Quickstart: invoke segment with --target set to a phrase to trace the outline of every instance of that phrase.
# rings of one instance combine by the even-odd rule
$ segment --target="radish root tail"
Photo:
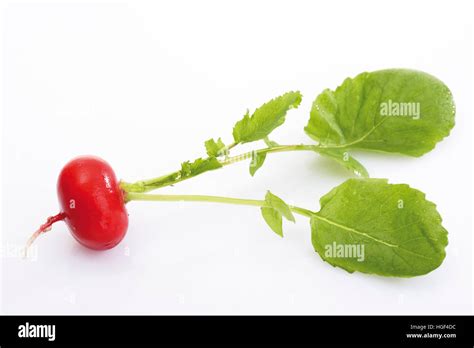
[[[40,235],[51,230],[52,225],[56,222],[64,220],[66,218],[66,214],[62,212],[58,214],[53,216],[48,217],[47,221],[42,225],[40,227],[37,231],[34,232],[28,240],[25,247],[24,252],[25,259],[28,255],[28,251],[31,246],[38,237]]]

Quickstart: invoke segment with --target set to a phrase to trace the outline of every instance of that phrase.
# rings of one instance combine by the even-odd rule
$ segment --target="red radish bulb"
[[[65,221],[71,233],[78,242],[91,249],[100,250],[110,249],[115,246],[122,240],[126,233],[128,225],[128,217],[123,192],[120,187],[113,170],[109,164],[100,158],[93,156],[81,156],[72,160],[64,166],[58,178],[57,191],[62,213],[50,218],[29,240],[27,246],[31,244],[38,235],[49,230],[54,222],[61,220]]]

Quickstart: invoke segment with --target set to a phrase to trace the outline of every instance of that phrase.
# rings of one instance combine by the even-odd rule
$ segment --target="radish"
[[[38,235],[49,230],[54,222],[64,220],[71,233],[78,242],[91,249],[100,250],[110,249],[119,243],[125,235],[128,227],[128,216],[125,204],[123,192],[110,165],[100,158],[93,156],[81,156],[72,160],[64,166],[58,178],[57,191],[61,208],[61,212],[55,216],[49,218],[33,235],[27,243],[27,247],[31,245]]]
[[[181,163],[180,169],[155,178],[133,182],[118,181],[111,166],[102,159],[92,156],[77,157],[65,165],[58,178],[57,191],[61,209],[60,213],[49,218],[27,241],[27,249],[39,235],[49,230],[54,223],[64,220],[75,239],[84,246],[96,250],[105,250],[115,247],[125,236],[128,226],[127,201],[193,201],[245,205],[259,207],[265,221],[277,235],[283,236],[282,219],[295,222],[294,213],[310,219],[313,248],[327,262],[351,272],[356,271],[387,276],[409,277],[428,273],[439,266],[445,257],[444,249],[447,244],[447,233],[441,224],[441,218],[433,203],[426,200],[423,193],[404,184],[393,185],[382,179],[368,179],[368,172],[348,151],[360,148],[418,156],[430,151],[443,137],[447,136],[454,123],[454,104],[449,90],[438,80],[424,73],[404,70],[387,70],[358,76],[352,82],[348,80],[334,92],[326,90],[315,100],[306,130],[309,136],[319,142],[315,144],[280,144],[268,138],[269,134],[284,123],[288,111],[299,106],[302,97],[299,92],[289,92],[264,104],[251,115],[247,112],[233,127],[233,141],[226,145],[221,138],[207,140],[204,145],[208,156]],[[262,167],[269,153],[308,151],[333,159],[363,179],[349,179],[320,199],[321,210],[317,212],[288,204],[270,192],[261,200],[201,195],[174,195],[150,194],[151,191],[175,184],[246,159],[251,159],[249,171],[252,176]],[[384,118],[373,111],[382,94],[389,100],[401,100],[407,97],[407,87],[412,88],[411,100],[422,100],[424,118]],[[231,157],[230,151],[241,145],[257,141],[263,141],[267,146]],[[348,246],[368,253],[355,260],[338,253],[347,249],[349,241],[357,244]],[[371,90],[361,98],[357,91]],[[298,181],[298,172],[293,175]]]

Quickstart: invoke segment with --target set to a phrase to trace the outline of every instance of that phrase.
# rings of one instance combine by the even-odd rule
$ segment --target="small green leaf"
[[[448,243],[447,232],[441,224],[442,220],[434,204],[426,199],[423,193],[404,184],[390,184],[384,179],[350,179],[320,198],[321,210],[311,218],[312,244],[322,259],[334,266],[340,267],[350,272],[356,271],[384,276],[411,277],[426,274],[440,266],[445,257],[445,248]]]
[[[286,114],[290,109],[298,107],[303,96],[298,92],[288,92],[281,96],[271,100],[255,110],[252,116],[247,112],[242,120],[238,121],[235,125],[233,131],[233,136],[236,143],[246,143],[262,139],[269,135],[273,130],[284,123]]]
[[[295,219],[292,212],[291,211],[290,207],[280,198],[273,194],[269,191],[267,191],[267,193],[265,197],[265,201],[269,207],[271,207],[277,211],[282,215],[288,220],[294,222],[295,222]]]
[[[280,145],[277,142],[270,140],[268,136],[263,139],[265,143],[268,147],[275,147]]]
[[[217,157],[223,155],[222,151],[225,147],[225,145],[222,141],[221,138],[218,138],[217,143],[214,139],[210,139],[205,142],[206,151],[209,157]]]
[[[192,162],[187,161],[182,163],[180,172],[181,178],[187,177],[191,177],[202,173],[208,171],[220,168],[223,166],[215,157],[205,159],[199,158]]]
[[[333,159],[340,163],[348,169],[357,175],[363,177],[369,177],[368,173],[364,166],[349,154],[346,150],[342,149],[330,148],[319,148],[315,151],[322,155]]]
[[[282,223],[282,216],[279,212],[274,209],[270,207],[261,207],[261,212],[264,219],[269,227],[277,234],[282,237],[283,237]]]
[[[257,151],[253,151],[251,161],[249,167],[249,171],[252,177],[254,175],[258,169],[262,166],[266,158],[266,153],[258,153]]]
[[[348,78],[335,91],[325,90],[314,101],[309,122],[305,128],[306,133],[322,145],[340,148],[360,148],[399,153],[414,156],[420,156],[432,150],[436,144],[449,134],[454,125],[455,107],[451,92],[445,84],[436,78],[423,72],[403,69],[391,69],[359,74],[354,79]]]

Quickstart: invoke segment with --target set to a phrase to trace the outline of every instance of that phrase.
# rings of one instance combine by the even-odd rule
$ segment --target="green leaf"
[[[265,143],[268,147],[275,147],[280,145],[277,142],[270,140],[268,136],[263,139]]]
[[[286,114],[290,109],[298,107],[303,96],[297,91],[295,92],[288,92],[281,96],[271,100],[255,110],[252,116],[247,112],[242,120],[238,121],[235,125],[233,131],[233,136],[236,143],[245,143],[263,139],[271,133],[276,128],[284,123]]]
[[[295,219],[292,213],[290,208],[283,200],[278,197],[274,195],[268,190],[265,198],[265,202],[267,206],[261,208],[262,215],[266,222],[273,231],[282,237],[283,237],[282,222],[282,215],[289,221],[295,222]]]
[[[249,167],[249,171],[252,177],[254,175],[258,169],[262,166],[266,158],[266,153],[258,153],[257,151],[253,151],[251,161]]]
[[[423,193],[404,184],[389,184],[386,179],[350,179],[320,198],[321,210],[311,218],[312,240],[314,248],[323,259],[334,266],[340,267],[350,272],[356,271],[384,276],[411,277],[426,274],[440,266],[445,256],[445,248],[448,243],[447,232],[441,224],[442,220],[434,204],[426,199]]]
[[[214,139],[210,139],[205,142],[206,151],[209,157],[217,157],[223,155],[222,151],[225,147],[225,145],[222,141],[221,138],[218,138],[217,143]]]
[[[274,209],[282,215],[288,220],[294,222],[295,222],[295,219],[292,212],[291,211],[290,207],[280,198],[273,194],[269,191],[267,191],[265,198],[265,202],[266,202],[268,206]]]
[[[323,156],[331,158],[335,160],[357,175],[363,177],[369,177],[368,173],[364,166],[349,154],[346,150],[342,149],[330,148],[319,148],[314,150]]]
[[[352,79],[348,78],[335,91],[325,90],[315,100],[312,107],[310,119],[305,129],[309,136],[324,146],[342,148],[358,148],[400,153],[413,156],[420,156],[432,150],[436,144],[449,134],[454,125],[455,107],[451,92],[445,84],[433,76],[419,71],[400,69],[390,69],[361,74]]]
[[[282,237],[283,237],[282,225],[282,216],[279,212],[274,209],[270,207],[261,207],[261,212],[264,219],[269,227],[277,234]]]
[[[182,163],[180,173],[180,178],[195,176],[204,172],[220,168],[223,166],[215,157],[205,159],[199,158],[192,162],[187,161]]]

